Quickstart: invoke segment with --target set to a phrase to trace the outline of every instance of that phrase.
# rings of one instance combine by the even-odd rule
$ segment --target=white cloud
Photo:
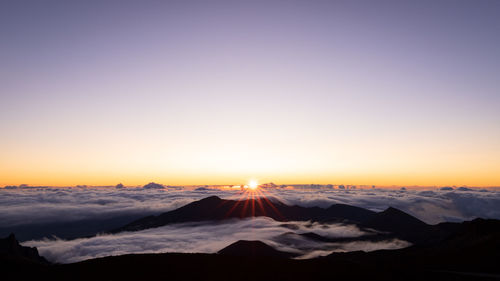
[[[223,190],[211,189],[189,190],[170,189],[114,188],[22,188],[18,189],[0,189],[0,227],[6,228],[17,225],[36,224],[73,221],[97,218],[110,218],[132,214],[136,216],[156,214],[174,209],[196,200],[212,195],[216,195],[222,198],[238,198],[239,190]],[[295,204],[303,206],[314,206],[327,207],[335,203],[342,203],[380,211],[392,206],[407,212],[429,223],[436,223],[449,220],[455,221],[468,220],[478,217],[500,219],[500,191],[488,190],[428,190],[424,191],[391,189],[321,190],[297,190],[278,189],[269,191],[271,195],[288,204]]]
[[[272,195],[288,204],[295,204],[303,206],[314,206],[327,207],[335,203],[342,203],[361,207],[377,211],[381,211],[390,206],[400,209],[428,223],[433,224],[446,221],[457,221],[470,220],[479,217],[500,219],[500,191],[492,190],[478,190],[474,189],[454,191],[434,189],[421,191],[415,190],[387,189],[359,189],[355,190],[281,190],[273,191]]]
[[[304,258],[328,254],[335,251],[369,250],[399,248],[407,246],[407,242],[398,240],[382,241],[376,243],[361,241],[345,243],[325,243],[312,241],[297,234],[311,232],[330,237],[356,237],[364,234],[354,226],[338,225],[325,225],[305,222],[283,223],[274,221],[268,218],[256,218],[215,224],[205,223],[192,223],[166,226],[137,232],[129,232],[72,240],[44,240],[23,242],[26,245],[38,247],[42,255],[53,261],[62,262],[72,262],[97,257],[130,253],[181,252],[196,252],[213,253],[240,239],[261,240],[281,250],[299,253]],[[37,223],[62,222],[86,219],[121,216],[128,214],[144,214],[159,213],[177,208],[193,201],[212,195],[216,195],[222,198],[235,199],[239,197],[240,190],[221,190],[213,189],[183,190],[167,188],[162,189],[124,188],[25,188],[0,190],[0,226],[8,229],[8,226]],[[398,208],[430,223],[435,223],[448,220],[467,220],[475,217],[500,218],[500,192],[493,190],[419,190],[383,189],[305,190],[277,189],[268,191],[269,195],[288,204],[327,207],[335,203],[349,204],[379,211],[391,206]]]
[[[0,189],[0,227],[7,227],[19,225],[74,221],[97,218],[109,218],[131,214],[141,214],[146,215],[160,213],[174,209],[196,200],[212,195],[231,196],[231,193],[217,190],[199,191],[184,191],[175,189],[171,189],[113,188],[25,188],[23,189]]]
[[[112,235],[102,235],[90,238],[70,240],[52,240],[26,241],[23,245],[38,248],[40,254],[52,262],[67,263],[98,257],[136,253],[163,253],[168,252],[195,253],[214,253],[234,242],[241,240],[260,240],[280,250],[293,252],[309,257],[328,254],[334,251],[371,250],[386,248],[400,248],[410,245],[403,241],[360,242],[338,243],[324,243],[311,241],[297,234],[309,232],[313,232],[330,237],[356,237],[365,234],[355,226],[339,224],[323,224],[304,222],[290,222],[295,228],[292,234],[290,227],[285,227],[282,222],[278,222],[269,218],[261,217],[259,218],[226,221],[222,223],[207,222],[203,223],[188,223],[172,225],[135,232],[125,232]],[[291,235],[291,239],[283,239],[283,235]]]

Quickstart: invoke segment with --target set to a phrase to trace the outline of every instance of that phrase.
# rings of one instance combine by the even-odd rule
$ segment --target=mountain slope
[[[428,237],[431,226],[416,218],[402,211],[392,207],[390,207],[385,210],[376,214],[363,222],[362,225],[365,227],[372,228],[381,231],[386,231],[394,234],[400,238],[415,243],[419,243],[424,241]]]
[[[191,203],[172,211],[161,214],[157,216],[149,216],[132,222],[120,228],[112,230],[111,233],[123,231],[134,231],[176,223],[195,221],[215,221],[233,218],[241,218],[265,216],[273,219],[277,221],[304,221],[308,220],[325,222],[330,221],[343,221],[358,222],[368,218],[376,214],[375,212],[361,208],[346,205],[338,204],[326,209],[314,207],[289,206],[280,202],[272,202],[266,198],[262,198],[242,200],[225,200],[215,196],[211,196]]]
[[[11,260],[24,261],[28,262],[37,263],[48,264],[47,260],[39,255],[37,248],[21,246],[17,240],[14,234],[12,234],[7,237],[0,240],[0,259],[5,260]]]
[[[342,204],[335,204],[326,209],[317,207],[289,206],[276,200],[272,201],[266,198],[242,200],[227,200],[212,196],[191,203],[177,209],[154,216],[149,216],[132,222],[122,227],[109,231],[113,233],[124,231],[135,231],[162,226],[174,223],[205,221],[219,221],[234,218],[243,218],[264,216],[269,217],[277,221],[302,221],[335,222],[354,224],[363,229],[373,229],[380,232],[376,235],[372,235],[363,240],[370,240],[377,241],[383,239],[397,238],[408,241],[414,244],[422,244],[437,243],[450,235],[457,227],[457,223],[444,223],[436,225],[429,225],[418,219],[400,210],[391,207],[379,213],[353,206]]]
[[[263,257],[286,258],[290,258],[296,256],[295,254],[287,252],[279,251],[268,245],[260,241],[254,241],[240,240],[220,250],[218,253],[219,254],[231,256],[252,257]]]

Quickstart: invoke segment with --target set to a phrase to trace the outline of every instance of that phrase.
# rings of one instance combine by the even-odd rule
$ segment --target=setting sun
[[[249,188],[253,190],[257,189],[258,185],[258,182],[254,180],[251,180],[250,182],[249,180],[248,187]]]

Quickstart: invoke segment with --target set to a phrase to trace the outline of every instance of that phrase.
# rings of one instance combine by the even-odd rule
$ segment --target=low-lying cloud
[[[299,234],[309,232],[317,233],[326,237],[358,237],[367,233],[362,231],[353,225],[333,224],[324,224],[305,222],[291,222],[284,224],[265,217],[231,220],[220,223],[210,222],[177,224],[134,232],[125,232],[112,235],[100,235],[95,237],[71,240],[49,239],[23,242],[25,246],[37,247],[40,253],[50,261],[61,263],[67,263],[105,256],[138,253],[164,253],[169,252],[192,253],[214,253],[234,242],[241,240],[260,240],[280,250],[293,252],[303,256],[300,258],[309,258],[328,254],[332,252],[340,252],[356,250],[363,250],[368,251],[380,249],[389,249],[405,247],[410,244],[400,240],[392,240],[377,242],[326,243],[309,240]]]

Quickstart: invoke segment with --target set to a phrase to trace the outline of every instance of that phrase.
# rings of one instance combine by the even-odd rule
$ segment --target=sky
[[[48,1],[0,1],[0,186],[21,184],[62,186],[80,184],[97,185],[118,184],[137,185],[152,181],[168,184],[237,184],[254,178],[262,182],[397,185],[445,185],[500,186],[500,2],[496,1],[215,1]]]

